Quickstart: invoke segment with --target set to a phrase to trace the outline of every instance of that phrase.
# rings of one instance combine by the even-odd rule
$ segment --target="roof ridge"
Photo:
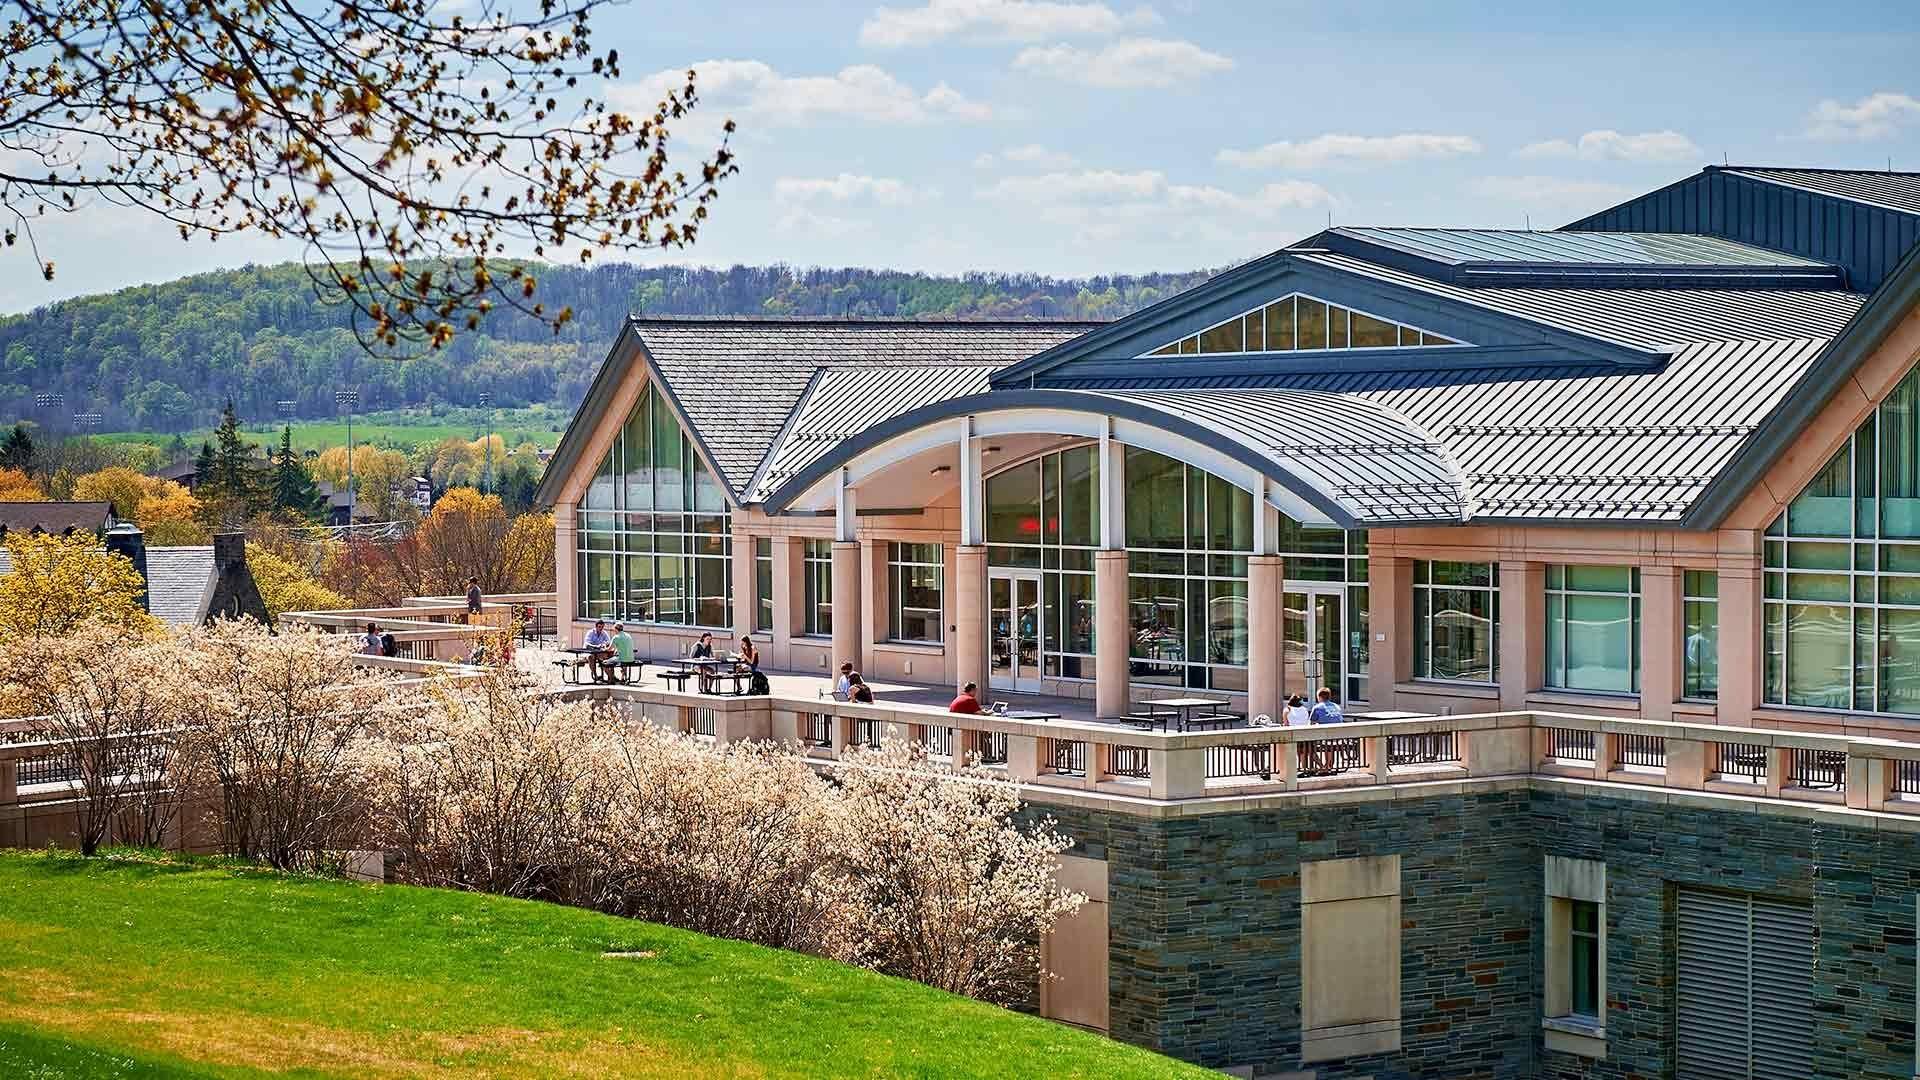
[[[1738,165],[1724,164],[1720,166],[1706,166],[1707,171],[1759,171],[1811,173],[1841,175],[1920,177],[1920,171],[1881,169],[1849,169],[1845,168],[1777,165],[1762,165],[1748,164]]]
[[[1104,326],[1109,320],[1023,317],[973,318],[969,317],[849,316],[813,315],[796,316],[746,315],[645,314],[634,313],[627,316],[630,323],[732,324],[755,325],[840,325],[864,327],[987,326],[1029,327]]]

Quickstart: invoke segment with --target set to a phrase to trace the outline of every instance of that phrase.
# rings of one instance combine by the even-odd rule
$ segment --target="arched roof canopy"
[[[958,463],[963,421],[974,438],[1048,437],[1058,439],[1105,437],[1184,460],[1247,490],[1266,489],[1268,503],[1298,522],[1360,528],[1376,525],[1459,522],[1466,513],[1463,476],[1434,438],[1399,414],[1375,402],[1343,394],[1288,390],[1106,392],[1040,389],[980,393],[933,403],[889,419],[838,443],[767,494],[763,505],[769,513],[822,511],[833,506],[838,485],[906,483],[924,492],[928,473]]]

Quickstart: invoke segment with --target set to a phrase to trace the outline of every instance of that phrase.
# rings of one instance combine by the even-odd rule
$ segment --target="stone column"
[[[1129,670],[1130,637],[1128,615],[1128,556],[1125,550],[1101,550],[1094,554],[1095,658],[1096,714],[1103,717],[1125,716],[1130,706]]]
[[[577,615],[579,592],[577,542],[577,511],[574,506],[561,504],[554,506],[555,551],[555,596],[556,636],[563,648],[577,644],[573,634],[573,621]]]
[[[755,536],[736,528],[731,535],[733,614],[733,641],[728,647],[737,650],[739,637],[754,635],[758,607]],[[756,647],[763,648],[769,644],[766,635],[760,634],[756,640]]]
[[[791,656],[790,643],[803,626],[800,608],[804,600],[802,544],[797,538],[776,535],[772,540],[773,568],[773,618],[771,662],[773,666],[798,670]]]
[[[861,662],[864,639],[861,626],[862,588],[861,545],[856,541],[836,540],[832,546],[832,632],[833,654],[829,667],[836,671],[840,664],[850,662],[858,666]]]
[[[982,694],[986,692],[988,681],[986,649],[987,614],[987,548],[983,545],[966,545],[955,548],[953,612],[953,633],[954,675],[956,690],[969,682],[977,683]]]
[[[1376,550],[1369,553],[1368,564],[1369,643],[1368,702],[1375,709],[1396,709],[1397,686],[1414,678],[1414,655],[1413,560],[1380,553]]]
[[[887,540],[861,540],[861,562],[864,587],[861,591],[861,620],[865,630],[861,647],[863,656],[855,663],[862,671],[872,671],[878,668],[872,645],[889,639],[892,635],[891,620],[893,582],[889,573]]]
[[[1248,718],[1265,715],[1277,721],[1281,720],[1283,615],[1282,611],[1284,570],[1282,558],[1275,555],[1256,555],[1249,558],[1248,603]]]
[[[1542,685],[1544,673],[1544,563],[1503,561],[1499,566],[1500,642],[1498,646],[1500,705],[1504,711],[1525,710],[1527,696]]]
[[[1764,666],[1762,577],[1758,566],[1731,568],[1723,565],[1718,572],[1718,614],[1719,620],[1717,722],[1725,725],[1754,726],[1753,714],[1761,699],[1762,674]]]
[[[1670,566],[1646,566],[1641,569],[1641,631],[1640,635],[1641,711],[1643,718],[1651,720],[1671,720],[1674,714],[1673,704],[1681,696],[1683,671],[1682,664],[1683,639],[1681,569]]]

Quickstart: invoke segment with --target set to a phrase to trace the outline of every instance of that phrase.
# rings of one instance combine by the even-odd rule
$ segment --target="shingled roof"
[[[19,502],[0,502],[0,533],[11,531],[62,534],[72,532],[101,533],[113,522],[113,507],[109,501],[23,501]]]
[[[1013,364],[1102,325],[1098,322],[1027,320],[697,317],[634,317],[626,327],[659,373],[664,389],[684,413],[736,499],[750,501],[749,485],[817,377],[826,371],[965,366],[990,371]],[[596,401],[604,401],[639,356],[616,344],[575,418],[597,416]],[[587,430],[569,428],[545,474],[561,478],[572,468]],[[553,496],[543,483],[541,502]]]

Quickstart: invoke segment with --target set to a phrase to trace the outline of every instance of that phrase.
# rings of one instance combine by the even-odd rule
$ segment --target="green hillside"
[[[606,265],[588,269],[554,267],[541,273],[538,298],[551,308],[571,307],[577,318],[557,337],[543,323],[500,309],[444,350],[402,359],[368,358],[350,330],[345,309],[319,303],[301,266],[244,267],[66,301],[24,314],[0,317],[0,423],[28,417],[59,428],[76,412],[100,413],[103,430],[174,433],[212,426],[224,400],[232,397],[243,422],[275,422],[280,401],[292,401],[298,418],[332,419],[336,389],[357,386],[365,412],[475,405],[484,391],[501,407],[548,405],[566,415],[577,404],[622,320],[629,314],[886,316],[895,317],[1114,318],[1200,283],[1207,273],[1057,279],[1038,275],[980,274],[946,277],[881,270],[737,266],[727,269]],[[37,408],[36,394],[61,393],[59,408]]]
[[[366,885],[207,865],[17,852],[0,857],[0,1073],[29,1077],[411,1076],[415,1075],[715,1077],[1000,1076],[1028,1070],[1051,1077],[1171,1077],[1215,1075],[1099,1036],[827,961],[571,908],[446,890]]]

